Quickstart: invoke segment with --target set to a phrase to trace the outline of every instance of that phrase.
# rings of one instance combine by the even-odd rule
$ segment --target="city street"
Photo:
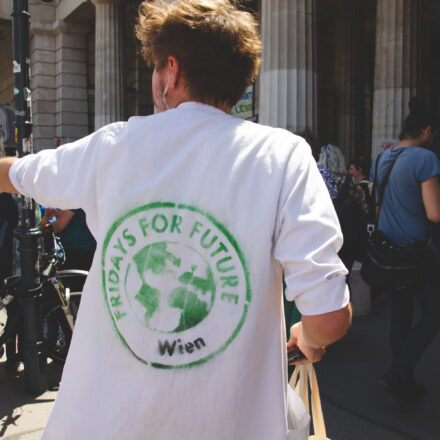
[[[421,360],[417,373],[419,380],[427,385],[428,391],[425,399],[412,405],[405,405],[396,401],[392,396],[380,387],[377,380],[388,366],[389,356],[387,341],[388,315],[388,304],[386,298],[378,298],[373,303],[372,311],[367,316],[355,318],[351,330],[344,340],[329,348],[323,361],[317,366],[317,370],[328,436],[332,440],[437,440],[439,427],[440,389],[438,374],[440,367],[440,336],[436,338]],[[50,391],[34,399],[25,393],[22,379],[17,379],[5,374],[3,357],[0,361],[0,437],[6,440],[38,440],[48,417],[56,396],[56,391]],[[49,370],[52,384],[56,384],[61,370],[54,365]]]

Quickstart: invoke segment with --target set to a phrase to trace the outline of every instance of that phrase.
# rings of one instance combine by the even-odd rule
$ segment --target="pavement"
[[[427,395],[418,403],[402,404],[379,386],[378,379],[387,368],[390,361],[390,355],[388,347],[388,301],[385,296],[373,299],[371,312],[367,315],[355,318],[348,334],[343,340],[328,348],[324,359],[316,366],[328,438],[334,440],[438,440],[440,436],[440,335],[438,335],[425,353],[419,364],[416,374],[419,381],[424,383],[428,389]],[[32,397],[25,393],[23,379],[5,374],[3,357],[0,361],[0,438],[7,440],[38,440],[46,423],[56,397],[57,391],[49,391],[37,397]],[[61,374],[60,368],[52,364],[49,369],[50,382],[56,387]]]
[[[325,357],[316,367],[328,437],[333,440],[438,440],[440,436],[440,333],[434,340],[422,356],[416,370],[416,379],[427,386],[427,394],[421,401],[410,404],[403,404],[394,399],[392,395],[380,387],[377,380],[389,367],[391,356],[388,343],[389,319],[389,303],[387,297],[373,298],[370,314],[355,318],[348,334],[345,338],[327,349]]]
[[[51,390],[39,396],[30,396],[25,389],[24,378],[21,376],[16,376],[6,373],[4,366],[5,360],[4,356],[0,360],[0,438],[6,440],[39,440],[41,436],[56,398],[58,387],[62,371],[62,366],[53,363],[48,366],[48,379]]]

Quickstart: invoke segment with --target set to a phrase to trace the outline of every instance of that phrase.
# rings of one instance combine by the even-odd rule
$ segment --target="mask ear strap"
[[[170,70],[167,83],[162,95],[163,102],[166,108],[166,109],[170,109],[169,108],[166,98],[167,94],[170,84],[172,72]]]

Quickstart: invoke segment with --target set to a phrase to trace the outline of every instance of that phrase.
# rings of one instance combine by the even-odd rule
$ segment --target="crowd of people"
[[[422,243],[426,246],[424,261],[424,276],[420,276],[420,282],[403,291],[395,292],[389,290],[381,293],[389,294],[391,307],[390,342],[392,361],[388,371],[379,379],[381,385],[403,400],[412,400],[421,397],[426,391],[424,384],[417,382],[414,373],[418,361],[440,329],[440,296],[438,292],[440,284],[440,256],[439,252],[440,190],[439,182],[440,172],[439,160],[432,150],[436,132],[436,123],[423,101],[416,97],[409,104],[410,112],[404,123],[398,144],[376,157],[370,170],[370,165],[363,157],[352,160],[347,167],[342,151],[337,146],[329,144],[316,151],[316,141],[309,131],[300,133],[311,145],[321,173],[325,181],[336,210],[344,237],[344,243],[338,254],[350,272],[355,261],[364,262],[372,226],[376,227],[398,246]],[[379,188],[386,179],[384,193],[379,196]],[[421,311],[417,315],[416,301]],[[372,295],[380,293],[373,289]]]
[[[378,226],[399,244],[428,239],[428,220],[440,222],[440,168],[436,156],[426,148],[432,141],[435,125],[425,109],[412,107],[402,131],[400,144],[381,154],[376,177],[362,157],[347,164],[339,147],[329,144],[317,150],[311,131],[298,134],[234,118],[226,112],[242,95],[258,72],[261,43],[255,18],[224,0],[177,0],[173,3],[144,1],[140,7],[136,32],[146,62],[153,68],[152,87],[157,114],[108,125],[78,141],[22,158],[0,158],[0,191],[30,196],[47,208],[40,223],[44,231],[65,234],[67,258],[75,266],[83,262],[91,265],[58,397],[42,438],[46,440],[63,438],[150,439],[188,438],[285,440],[295,433],[294,395],[287,393],[287,351],[299,347],[308,363],[320,361],[327,346],[345,336],[352,318],[346,277],[355,260],[363,260],[368,245],[367,223],[376,211],[377,193],[371,193],[369,180],[383,180],[392,157],[399,154],[384,195]],[[414,378],[414,365],[438,330],[438,307],[434,307],[438,256],[430,253],[428,282],[419,298],[425,301],[421,320],[413,327],[414,292],[391,296],[393,363],[380,382],[401,398],[419,398],[424,389]],[[297,306],[298,320],[284,333],[282,295]],[[93,237],[78,238],[86,231],[85,215],[99,253],[93,258]]]

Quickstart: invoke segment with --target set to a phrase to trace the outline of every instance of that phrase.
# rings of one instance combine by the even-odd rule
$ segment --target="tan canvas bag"
[[[313,364],[300,364],[302,365],[297,365],[291,378],[289,384],[301,398],[304,403],[306,410],[310,413],[314,434],[309,436],[309,440],[328,440],[323,415],[317,379]],[[310,408],[309,401],[312,403]],[[309,397],[309,390],[310,392],[310,400]]]

